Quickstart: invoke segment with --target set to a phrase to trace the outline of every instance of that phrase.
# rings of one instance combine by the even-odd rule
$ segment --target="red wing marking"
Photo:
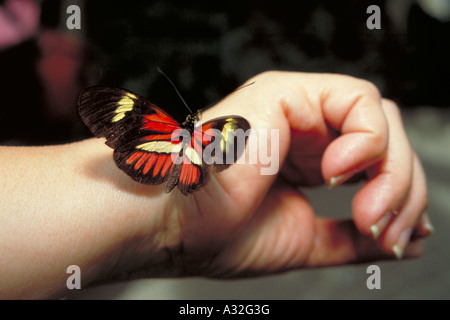
[[[168,155],[166,159],[163,167],[161,171],[161,176],[165,176],[166,174],[172,166],[173,162],[172,160],[172,156],[170,155]]]
[[[161,122],[166,124],[167,125],[171,124],[179,127],[179,125],[174,119],[155,108],[156,113],[154,114],[144,116],[144,120],[145,119],[151,122]]]
[[[127,160],[126,162],[129,166],[130,165],[136,161],[138,159],[145,153],[142,152],[137,152],[133,153]]]
[[[179,180],[182,184],[186,185],[190,185],[195,183],[198,182],[200,175],[200,171],[195,165],[188,163],[183,162]]]
[[[145,153],[145,155],[144,153],[136,163],[134,167],[135,170],[137,170],[143,165],[146,160],[147,162],[147,160],[150,155],[149,153]]]
[[[143,173],[144,175],[147,174],[152,167],[156,161],[158,157],[158,155],[154,153],[152,153],[146,163],[143,169]]]
[[[153,170],[153,177],[154,177],[158,174],[162,167],[165,162],[165,161],[168,156],[168,155],[165,154],[161,154],[159,155]]]
[[[143,129],[156,131],[163,132],[168,132],[172,133],[175,130],[180,128],[180,126],[178,125],[151,121],[146,123],[142,126]]]
[[[212,128],[214,128],[214,127],[216,123],[215,121],[212,121],[202,125],[201,127],[197,128],[197,130],[199,129],[203,133]]]
[[[182,129],[178,128],[179,129],[174,130],[171,132],[163,134],[151,134],[142,138],[142,140],[146,141],[163,140],[170,140],[175,144],[180,142],[180,139],[179,139],[182,132]]]
[[[161,140],[171,140],[172,138],[172,133],[168,133],[170,134],[162,134],[150,135],[143,138],[142,140],[146,141]]]

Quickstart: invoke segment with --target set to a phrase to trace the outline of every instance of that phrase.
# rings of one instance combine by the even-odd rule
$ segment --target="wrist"
[[[168,270],[167,264],[170,259],[171,241],[176,248],[178,239],[173,241],[169,240],[167,235],[176,228],[176,223],[171,223],[173,215],[170,211],[168,204],[171,194],[164,193],[164,186],[149,186],[135,182],[116,166],[113,159],[113,150],[108,147],[99,139],[90,139],[73,145],[79,155],[79,166],[92,190],[84,190],[85,195],[81,197],[88,207],[84,212],[88,215],[85,232],[87,241],[91,237],[97,238],[103,248],[97,260],[99,273],[93,273],[92,282],[132,278],[143,274],[154,275],[165,274]],[[83,246],[90,246],[86,242]]]

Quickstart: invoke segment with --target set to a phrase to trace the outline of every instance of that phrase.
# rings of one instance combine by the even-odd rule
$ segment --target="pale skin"
[[[186,197],[176,189],[166,194],[164,185],[149,186],[136,183],[116,167],[112,157],[112,150],[104,144],[104,140],[95,138],[65,145],[38,147],[0,147],[1,200],[0,231],[0,298],[54,298],[66,295],[67,266],[79,265],[82,275],[82,287],[101,282],[146,277],[195,275],[218,278],[260,276],[296,269],[364,262],[372,260],[417,257],[423,253],[425,237],[431,234],[432,227],[425,212],[427,204],[426,180],[419,160],[410,145],[404,131],[398,107],[393,102],[382,99],[376,88],[367,81],[341,75],[274,72],[265,72],[248,81],[256,84],[232,94],[202,115],[202,120],[233,114],[244,116],[254,129],[279,129],[280,173],[272,176],[261,175],[259,165],[251,164],[233,165],[223,172],[210,176],[208,182],[201,189]],[[353,211],[347,220],[332,220],[318,217],[309,203],[299,190],[304,187],[326,183],[337,187],[353,174],[364,170],[369,178],[353,199]]]

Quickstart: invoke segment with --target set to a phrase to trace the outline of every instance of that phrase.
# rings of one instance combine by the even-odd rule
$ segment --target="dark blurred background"
[[[428,240],[426,253],[421,259],[397,262],[379,262],[382,272],[382,290],[368,290],[366,286],[366,266],[345,266],[315,270],[304,270],[265,278],[236,281],[217,281],[193,279],[149,279],[75,291],[69,298],[154,299],[362,299],[450,299],[450,256],[448,247],[450,219],[450,142],[450,0],[415,0],[265,1],[179,1],[31,0],[0,0],[0,145],[43,145],[75,141],[93,136],[78,117],[77,100],[79,92],[87,86],[101,84],[123,87],[139,93],[168,111],[181,121],[188,113],[171,86],[156,70],[157,65],[171,78],[193,110],[204,107],[222,98],[249,78],[261,72],[274,69],[294,71],[342,73],[366,79],[375,83],[384,96],[395,100],[402,109],[406,131],[426,170],[429,190],[429,214],[436,229],[435,235]],[[352,196],[358,190],[356,186],[317,190],[305,190],[319,215],[350,218]],[[375,3],[381,10],[381,29],[367,29],[366,22],[370,15],[365,10]],[[81,9],[81,29],[68,30],[66,23],[71,14],[65,11],[74,3]]]
[[[450,82],[450,28],[449,17],[438,17],[424,5],[427,1],[398,0],[392,1],[364,1],[360,0],[279,2],[261,0],[213,2],[195,1],[63,1],[1,0],[0,4],[7,9],[14,2],[25,7],[29,1],[38,5],[36,29],[19,42],[7,45],[0,49],[0,106],[0,144],[50,144],[77,140],[90,136],[78,118],[76,101],[79,91],[89,85],[106,84],[124,87],[142,94],[182,120],[187,113],[167,82],[156,70],[157,65],[174,81],[192,108],[200,108],[220,99],[253,75],[270,69],[312,72],[327,72],[348,74],[374,82],[385,96],[397,101],[402,107],[409,108],[419,105],[448,106]],[[368,29],[365,24],[370,15],[365,11],[370,4],[377,4],[381,10],[381,29]],[[65,10],[72,4],[77,4],[81,10],[81,30],[67,30],[66,21],[72,15]],[[16,19],[14,11],[8,18]]]

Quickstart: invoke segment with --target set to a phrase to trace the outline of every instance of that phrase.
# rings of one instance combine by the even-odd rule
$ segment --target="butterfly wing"
[[[180,140],[172,139],[172,134],[182,131],[179,123],[162,110],[144,98],[132,92],[118,88],[97,86],[88,88],[80,94],[79,103],[79,111],[82,119],[96,137],[105,137],[107,145],[114,149],[114,159],[118,167],[125,172],[132,178],[140,183],[156,185],[169,180],[170,191],[176,185],[181,168],[175,168],[175,164],[172,158],[177,158],[181,148]]]
[[[232,164],[234,164],[244,151],[249,132],[250,125],[245,118],[238,116],[227,116],[214,119],[195,129],[194,135],[202,136],[203,158],[207,164],[212,164],[215,171],[221,171],[227,168]],[[196,143],[199,144],[200,139],[196,139]]]
[[[250,125],[245,118],[237,116],[228,116],[215,119],[207,122],[195,128],[191,138],[190,146],[184,150],[184,162],[180,174],[178,186],[180,190],[183,194],[187,194],[196,190],[205,183],[208,175],[208,167],[213,166],[215,171],[221,171],[227,168],[237,160],[244,151]]]
[[[206,182],[208,175],[208,167],[213,165],[216,171],[221,171],[236,161],[245,148],[246,135],[243,143],[237,140],[238,136],[234,132],[239,129],[244,133],[251,127],[245,118],[234,116],[218,118],[207,122],[195,128],[187,144],[182,142],[183,128],[179,123],[162,110],[144,98],[127,90],[111,87],[96,86],[88,88],[81,93],[79,100],[79,112],[83,121],[97,137],[105,137],[107,145],[114,149],[114,159],[118,167],[130,176],[134,180],[144,184],[156,185],[167,181],[166,191],[170,192],[177,184],[182,194],[187,195],[201,187]],[[205,154],[210,157],[205,161],[204,154],[213,151]]]

